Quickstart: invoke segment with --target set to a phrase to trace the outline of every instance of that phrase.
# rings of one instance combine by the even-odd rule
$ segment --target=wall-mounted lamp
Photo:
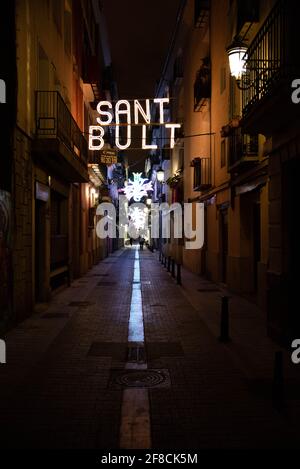
[[[156,173],[158,182],[163,183],[164,181],[165,174],[163,169],[161,168],[159,168]]]
[[[235,39],[231,45],[226,49],[228,56],[229,60],[230,72],[232,76],[236,79],[237,85],[239,89],[244,89],[241,85],[241,80],[243,76],[246,72],[246,63],[248,58],[247,49],[248,51],[247,45],[240,41]]]

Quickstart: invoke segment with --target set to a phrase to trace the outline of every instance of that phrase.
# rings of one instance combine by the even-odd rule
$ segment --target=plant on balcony
[[[175,174],[167,179],[166,182],[167,185],[171,188],[176,188],[178,184],[179,184],[182,178],[182,169],[178,170],[177,170]]]

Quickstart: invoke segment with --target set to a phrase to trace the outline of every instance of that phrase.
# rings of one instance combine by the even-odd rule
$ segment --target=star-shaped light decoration
[[[127,185],[123,190],[124,193],[128,200],[130,200],[133,198],[134,201],[139,202],[143,198],[141,197],[147,196],[149,191],[153,191],[152,184],[152,182],[147,180],[146,178],[142,178],[142,173],[133,173],[134,180],[129,180]]]
[[[145,229],[146,221],[146,214],[144,211],[137,207],[133,207],[135,208],[131,208],[129,212],[130,219],[130,223],[132,223],[134,227],[138,230],[140,230]]]

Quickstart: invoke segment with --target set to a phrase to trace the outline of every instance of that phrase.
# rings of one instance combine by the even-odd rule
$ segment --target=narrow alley
[[[3,446],[13,448],[154,448],[158,449],[195,448],[285,448],[299,444],[299,429],[296,422],[300,411],[292,389],[286,389],[291,393],[288,408],[278,413],[272,406],[272,389],[273,357],[276,347],[265,337],[263,323],[259,317],[260,311],[248,301],[235,297],[230,298],[232,340],[227,345],[218,342],[221,287],[184,271],[182,283],[180,287],[159,261],[158,254],[133,246],[116,252],[93,268],[83,277],[56,295],[44,311],[34,315],[7,334],[7,364],[0,374],[1,439]],[[286,355],[286,370],[297,385],[288,359]],[[247,330],[247,321],[251,321],[252,329]]]

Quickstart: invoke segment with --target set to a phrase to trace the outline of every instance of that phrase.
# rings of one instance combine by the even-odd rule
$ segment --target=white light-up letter
[[[145,122],[149,124],[151,122],[150,105],[150,100],[148,99],[146,99],[146,113],[145,111],[138,100],[134,100],[134,118],[135,124],[138,124],[139,122],[139,112],[143,118],[145,121]]]
[[[165,127],[171,129],[170,144],[170,148],[174,148],[175,144],[175,129],[177,128],[181,128],[181,124],[165,124]]]
[[[106,125],[110,124],[112,121],[112,112],[110,111],[105,111],[101,109],[103,107],[101,106],[106,106],[110,109],[112,109],[112,104],[108,101],[100,101],[97,106],[97,112],[98,112],[100,116],[106,116],[107,118],[108,119],[103,121],[100,117],[97,117],[96,121],[101,125],[105,124]]]
[[[142,128],[142,149],[146,149],[146,150],[150,149],[154,149],[154,150],[158,148],[157,145],[147,145],[146,140],[146,125],[143,125]]]
[[[100,150],[103,148],[104,144],[105,143],[103,138],[105,133],[103,128],[100,126],[90,126],[89,129],[89,150],[95,151],[96,150]],[[94,132],[98,132],[97,136],[96,134],[95,136]]]
[[[130,103],[126,100],[121,100],[117,102],[115,110],[116,116],[116,145],[120,150],[124,150],[128,148],[131,144],[131,122]],[[120,142],[120,115],[126,115],[127,117],[127,140],[126,144],[122,145]],[[126,109],[120,109],[121,104],[122,105],[126,106]]]
[[[165,102],[167,105],[169,102],[169,98],[155,98],[154,101],[154,103],[158,103],[159,104],[160,114],[160,123],[163,124],[164,124],[164,106]]]

